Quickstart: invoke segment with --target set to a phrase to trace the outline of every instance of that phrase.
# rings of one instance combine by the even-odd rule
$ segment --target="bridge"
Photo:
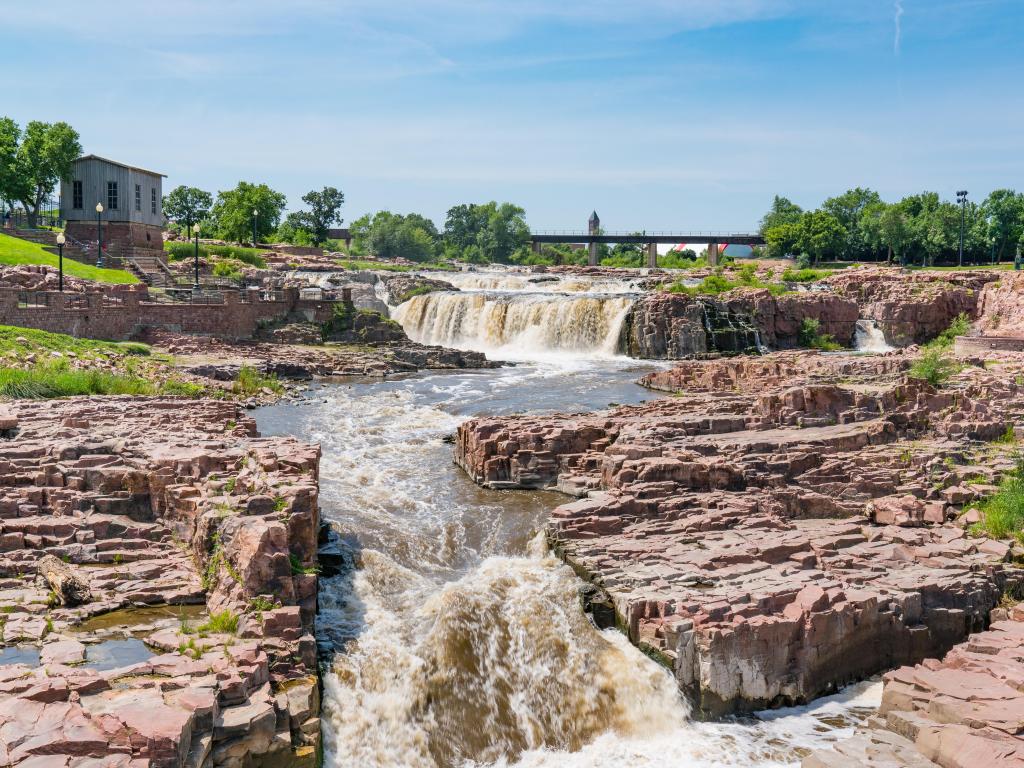
[[[717,265],[721,246],[734,245],[765,246],[765,239],[758,233],[724,232],[609,232],[601,230],[600,221],[595,210],[589,218],[587,231],[537,231],[530,234],[531,248],[538,253],[542,244],[561,243],[587,245],[589,253],[589,265],[597,266],[597,244],[634,243],[645,245],[647,254],[647,266],[654,269],[657,265],[657,244],[708,243],[708,263],[712,266]]]

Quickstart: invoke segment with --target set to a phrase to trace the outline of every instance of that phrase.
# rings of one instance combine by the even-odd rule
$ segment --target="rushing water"
[[[322,580],[318,636],[337,651],[324,678],[325,765],[430,768],[457,766],[773,766],[794,764],[803,750],[849,735],[853,722],[876,706],[878,686],[853,691],[838,699],[754,719],[712,723],[693,723],[669,673],[634,648],[616,630],[597,631],[581,611],[575,574],[546,553],[538,533],[549,510],[565,498],[548,492],[485,491],[453,466],[446,438],[465,417],[526,411],[587,410],[654,397],[632,382],[650,366],[619,358],[587,360],[567,358],[490,371],[416,375],[385,381],[356,381],[315,385],[300,402],[279,404],[256,412],[263,434],[290,434],[322,444],[321,501],[324,515],[343,536],[358,566],[344,575]]]
[[[894,349],[886,340],[883,332],[874,320],[866,319],[860,319],[856,321],[855,338],[855,349],[860,352],[873,353],[881,353],[888,352]]]

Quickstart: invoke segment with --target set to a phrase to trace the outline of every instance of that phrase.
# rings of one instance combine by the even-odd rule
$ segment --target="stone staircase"
[[[124,260],[124,267],[134,274],[147,285],[153,287],[174,287],[177,283],[176,277],[164,261],[158,257],[150,255],[127,256]]]

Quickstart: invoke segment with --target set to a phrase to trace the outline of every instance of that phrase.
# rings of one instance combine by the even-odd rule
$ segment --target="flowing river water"
[[[325,764],[332,767],[443,768],[458,766],[649,766],[670,767],[795,765],[807,750],[850,735],[853,725],[876,708],[881,684],[864,684],[806,706],[718,722],[693,722],[669,672],[639,652],[617,630],[598,631],[581,611],[577,576],[545,551],[541,532],[547,513],[566,498],[547,492],[491,491],[476,486],[453,463],[447,438],[466,417],[526,412],[595,410],[613,403],[634,403],[657,396],[633,383],[653,365],[614,356],[598,332],[558,346],[562,336],[518,335],[499,340],[493,347],[517,353],[518,366],[487,371],[424,373],[385,380],[358,380],[314,384],[301,399],[262,409],[255,414],[262,434],[287,434],[322,444],[321,501],[324,517],[340,532],[356,566],[341,576],[321,579],[318,636],[335,651],[324,676]],[[501,284],[477,289],[485,302],[515,291]],[[461,345],[487,347],[486,338],[468,335]]]

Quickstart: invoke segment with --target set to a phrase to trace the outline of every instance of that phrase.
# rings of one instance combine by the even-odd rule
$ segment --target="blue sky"
[[[306,190],[331,184],[346,192],[345,221],[375,209],[422,212],[442,224],[446,208],[463,201],[509,200],[524,206],[534,229],[581,227],[595,207],[609,231],[752,228],[777,191],[808,207],[853,185],[871,186],[890,199],[929,188],[949,197],[964,187],[977,199],[995,187],[1024,187],[1024,4],[1021,0],[496,0],[287,0],[182,0],[153,4],[129,0],[48,0],[44,3],[0,0],[0,112],[19,121],[65,119],[79,130],[85,150],[165,172],[170,185],[191,184],[214,192],[244,180],[266,182],[289,196],[292,209]]]

